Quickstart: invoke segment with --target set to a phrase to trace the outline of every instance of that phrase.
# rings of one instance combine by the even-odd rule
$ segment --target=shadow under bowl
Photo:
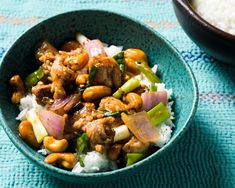
[[[38,24],[23,34],[12,46],[5,55],[0,66],[0,83],[1,87],[0,104],[0,118],[4,130],[15,146],[31,161],[47,173],[64,180],[82,183],[93,183],[114,180],[118,178],[130,176],[134,173],[147,167],[153,163],[157,163],[161,155],[164,155],[169,148],[175,146],[175,143],[189,125],[195,113],[198,100],[198,91],[195,79],[189,67],[175,48],[160,35],[144,25],[132,19],[125,16],[105,11],[93,10],[82,10],[62,14],[51,18]],[[92,39],[97,38],[106,43],[124,46],[124,49],[133,47],[143,49],[148,55],[150,65],[158,64],[161,77],[166,86],[173,89],[175,103],[174,107],[175,117],[175,129],[170,140],[166,145],[150,156],[135,164],[129,167],[124,168],[109,172],[92,173],[84,174],[85,173],[77,174],[44,163],[44,157],[31,148],[19,137],[18,130],[18,123],[15,118],[19,112],[18,108],[10,103],[11,89],[8,83],[9,78],[18,73],[23,79],[38,66],[34,54],[36,45],[45,38],[58,48],[66,41],[74,38],[78,31],[86,35]]]
[[[235,36],[219,29],[209,23],[196,13],[191,6],[190,0],[173,0],[173,5],[176,16],[180,24],[188,36],[202,49],[207,53],[212,56],[223,62],[235,65]]]

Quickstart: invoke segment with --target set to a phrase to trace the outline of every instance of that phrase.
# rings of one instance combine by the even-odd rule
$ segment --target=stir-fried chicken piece
[[[94,77],[93,84],[94,85],[105,85],[109,87],[114,87],[118,88],[121,84],[121,72],[119,66],[113,58],[109,57],[101,57],[97,56],[97,57],[92,58],[88,63],[89,70],[91,70],[93,66],[96,66],[96,73]]]
[[[105,117],[107,118],[98,119],[93,121],[86,124],[84,128],[89,138],[91,144],[95,146],[95,145],[100,144],[110,144],[114,141],[113,140],[115,133],[111,126],[115,119],[112,117]]]
[[[89,57],[87,53],[85,52],[80,48],[76,48],[75,50],[71,50],[70,52],[60,51],[58,52],[49,42],[45,41],[43,42],[42,42],[40,46],[36,52],[36,57],[42,64],[44,73],[47,80],[52,81],[52,90],[54,93],[54,99],[56,99],[63,98],[66,94],[66,92],[63,85],[67,85],[67,82],[75,81],[75,80],[77,76],[80,72],[80,70],[84,68],[88,62]]]
[[[35,55],[37,60],[42,63],[48,62],[46,61],[53,62],[55,59],[55,57],[58,52],[48,41],[43,41],[40,45],[40,46],[37,50]]]
[[[123,146],[123,150],[128,153],[146,153],[150,146],[150,143],[144,143],[138,140],[137,138],[133,137]]]
[[[99,105],[99,110],[104,111],[118,112],[126,111],[127,109],[127,105],[120,100],[113,97],[106,97],[102,99]]]
[[[76,113],[75,113],[71,119],[71,123],[72,123],[73,130],[80,132],[80,131],[84,131],[84,129],[83,127],[88,123],[92,121],[103,117],[103,114],[98,111],[95,109],[95,105],[92,103],[84,103],[84,107],[79,111]]]
[[[56,59],[53,64],[51,69],[52,89],[54,92],[54,99],[56,99],[63,98],[66,94],[66,92],[64,88],[65,83],[68,82],[75,81],[78,74],[78,71],[84,67],[87,64],[88,60],[88,56],[87,54],[82,52],[78,49],[76,51],[66,52],[60,52],[60,55],[57,56]]]
[[[120,112],[130,111],[133,110],[137,110],[141,109],[142,105],[142,100],[140,96],[138,94],[134,93],[128,93],[125,97],[123,101],[125,102],[123,102],[120,100],[113,97],[109,97],[103,98],[100,102],[99,106],[99,110],[103,111]]]
[[[52,104],[53,102],[52,96],[53,96],[52,92],[51,91],[51,85],[53,84],[48,84],[46,85],[42,83],[44,82],[38,82],[38,84],[36,86],[32,87],[32,95],[33,93],[36,97],[36,99],[38,103],[43,105]]]

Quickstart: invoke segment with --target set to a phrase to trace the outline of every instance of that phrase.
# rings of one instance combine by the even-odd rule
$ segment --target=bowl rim
[[[190,77],[192,83],[193,89],[193,104],[189,114],[183,126],[181,131],[176,134],[174,140],[170,139],[170,141],[165,145],[153,154],[138,162],[128,167],[126,167],[112,171],[105,172],[91,173],[79,173],[79,174],[64,170],[48,164],[44,163],[44,161],[37,161],[31,151],[30,153],[26,147],[21,147],[22,144],[16,141],[18,138],[14,136],[6,121],[4,120],[2,111],[2,107],[0,107],[0,119],[3,128],[6,133],[12,142],[17,148],[19,150],[30,160],[46,172],[50,174],[55,176],[54,173],[55,173],[65,180],[74,182],[76,177],[78,182],[83,183],[89,178],[102,178],[109,177],[113,175],[124,175],[125,173],[134,172],[134,169],[136,169],[146,165],[155,160],[156,157],[161,155],[172,147],[173,143],[178,141],[189,126],[193,119],[198,105],[198,100],[199,96],[198,91],[198,86],[194,75],[191,69],[182,56],[178,50],[164,37],[156,31],[150,27],[143,23],[137,20],[126,15],[111,11],[102,10],[98,9],[82,9],[80,10],[70,11],[55,15],[44,20],[35,25],[24,32],[15,40],[4,55],[2,59],[2,63],[0,65],[1,70],[3,63],[7,63],[4,60],[6,56],[8,56],[9,52],[15,47],[17,43],[19,43],[22,37],[26,35],[33,30],[37,29],[40,25],[45,24],[52,19],[57,19],[61,17],[67,16],[71,14],[87,13],[92,12],[98,12],[102,14],[108,14],[120,17],[136,24],[141,27],[143,27],[163,41],[168,48],[175,52],[175,53],[185,68]],[[83,177],[85,179],[79,179]]]
[[[189,15],[187,16],[191,16],[195,21],[201,25],[206,28],[213,33],[214,33],[220,37],[230,41],[234,43],[235,43],[235,35],[229,33],[213,25],[206,20],[195,11],[192,7],[191,3],[188,1],[192,1],[190,0],[173,0],[173,2],[178,3],[181,7],[182,8],[186,11],[187,11]]]

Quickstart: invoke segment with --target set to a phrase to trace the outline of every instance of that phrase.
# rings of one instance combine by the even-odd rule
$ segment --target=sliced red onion
[[[145,111],[146,109],[146,111],[152,108],[156,105],[160,103],[161,101],[165,106],[167,103],[167,92],[165,91],[149,92],[147,91],[143,93],[142,92],[141,96],[143,103],[143,107]]]
[[[80,93],[78,94],[74,94],[62,99],[59,99],[54,102],[51,107],[51,110],[54,111],[63,109],[63,111],[67,112],[77,104],[81,99],[81,95]]]
[[[107,56],[105,52],[103,44],[100,40],[96,39],[95,40],[91,40],[87,42],[84,46],[85,51],[88,53],[90,58],[94,57],[98,55],[103,56],[103,57]]]
[[[39,112],[38,111],[38,115],[40,120],[47,131],[49,135],[50,135],[57,139],[62,139],[63,137],[64,128],[65,124],[65,119],[64,117],[57,114],[53,112],[47,110],[43,110]]]

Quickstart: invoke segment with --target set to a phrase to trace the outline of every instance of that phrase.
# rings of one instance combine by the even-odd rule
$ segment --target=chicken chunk
[[[100,102],[99,106],[99,110],[104,111],[118,112],[126,111],[127,109],[127,105],[120,100],[113,97],[107,97],[103,98]]]
[[[91,59],[88,63],[89,70],[91,70],[94,65],[96,68],[96,73],[94,77],[93,84],[96,85],[104,85],[110,87],[114,87],[119,88],[121,84],[121,72],[119,66],[113,58],[109,57],[99,57],[99,56]]]
[[[150,146],[150,143],[144,143],[138,140],[137,138],[133,137],[123,146],[123,150],[127,153],[146,153],[148,150]]]
[[[112,117],[105,117],[107,118],[98,119],[88,123],[88,124],[85,125],[85,132],[87,133],[91,144],[95,146],[95,145],[100,144],[109,144],[113,143],[113,140],[115,133],[111,126],[115,119]]]
[[[142,106],[142,98],[138,94],[131,92],[132,93],[128,93],[124,98],[123,102],[120,100],[113,97],[109,97],[103,98],[100,102],[99,106],[99,110],[104,111],[118,112],[122,112],[136,110],[140,110]]]
[[[94,120],[101,118],[103,118],[103,114],[101,113],[95,109],[95,105],[92,103],[84,103],[84,107],[81,110],[74,114],[72,118],[71,117],[71,122],[73,130],[74,130],[78,132],[83,132],[84,130],[84,128],[83,127],[88,123]]]
[[[51,91],[51,85],[53,84],[48,84],[46,85],[42,83],[44,82],[38,82],[38,84],[36,86],[32,87],[32,95],[33,93],[36,97],[36,99],[38,103],[43,105],[52,104],[53,102],[52,96],[53,96],[52,92]]]
[[[43,41],[40,45],[40,46],[37,50],[35,54],[36,58],[39,62],[43,63],[48,62],[46,61],[53,62],[55,59],[55,57],[58,52],[48,41]]]

